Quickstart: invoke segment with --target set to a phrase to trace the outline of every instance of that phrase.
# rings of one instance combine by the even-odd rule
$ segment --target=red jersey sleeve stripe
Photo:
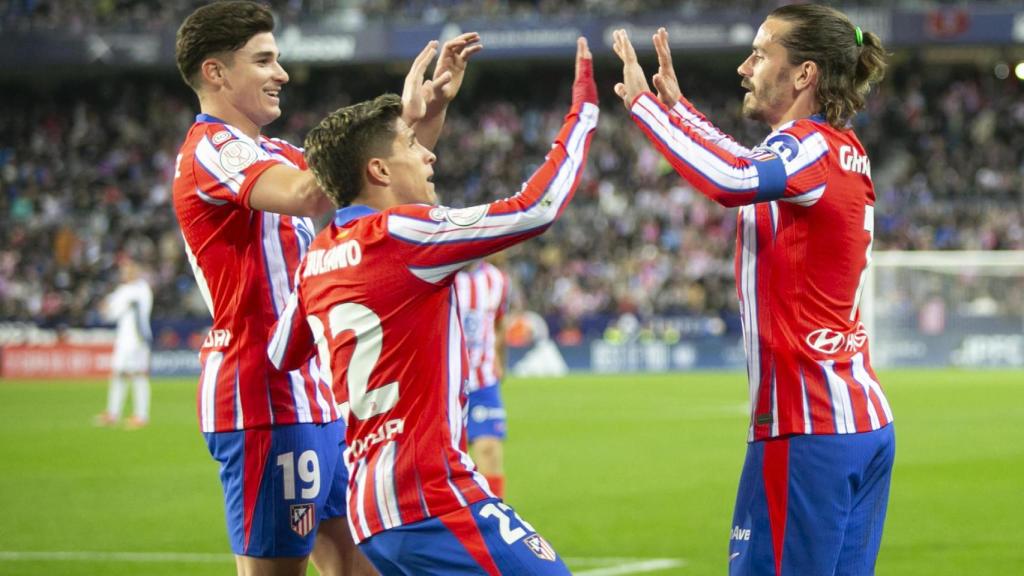
[[[735,157],[724,150],[702,139],[692,128],[679,124],[679,119],[668,115],[649,94],[642,94],[632,107],[633,119],[676,170],[702,193],[719,203],[729,206],[746,204],[753,201],[760,186],[760,180],[756,165],[749,159]]]
[[[672,110],[680,119],[699,130],[707,140],[720,146],[724,149],[737,156],[742,156],[750,153],[750,149],[738,143],[730,136],[722,131],[712,123],[690,102],[685,97],[681,97]]]
[[[590,138],[597,123],[598,111],[594,105],[584,104],[580,112],[571,111],[545,162],[528,181],[521,192],[511,198],[455,211],[445,208],[431,208],[427,206],[409,206],[393,209],[387,215],[388,234],[401,242],[414,245],[417,249],[410,259],[410,268],[420,277],[436,282],[447,277],[464,263],[484,256],[541,233],[559,217],[577,188],[585,164]]]

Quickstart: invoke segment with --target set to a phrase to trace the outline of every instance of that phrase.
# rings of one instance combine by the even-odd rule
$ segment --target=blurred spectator
[[[97,300],[113,286],[114,253],[129,246],[153,272],[154,319],[209,318],[187,261],[168,195],[177,147],[195,115],[193,98],[170,76],[123,74],[92,81],[65,79],[40,88],[10,84],[0,97],[0,233],[0,321],[29,321],[44,325],[94,325]],[[627,314],[638,319],[641,328],[677,337],[737,330],[732,261],[735,213],[709,202],[687,186],[660,158],[609,95],[583,182],[571,207],[552,232],[511,253],[509,272],[525,290],[522,307],[543,314],[554,336],[567,342],[602,334],[612,321]],[[872,117],[859,131],[871,156],[877,193],[875,250],[1024,249],[1024,100],[1020,83],[958,70],[936,79],[917,76],[911,64],[894,71],[863,113]],[[543,67],[503,69],[466,87],[449,119],[438,150],[436,186],[444,202],[459,207],[513,194],[545,154],[563,107],[530,93],[530,85],[543,80]],[[400,85],[385,73],[359,68],[361,92],[345,91],[345,71],[314,70],[315,81],[290,83],[284,94],[293,113],[269,128],[268,134],[300,142],[307,128],[330,109]],[[701,85],[699,108],[747,145],[761,141],[764,131],[741,119],[737,77],[707,77],[687,65],[682,87]],[[291,2],[303,10],[316,3]]]

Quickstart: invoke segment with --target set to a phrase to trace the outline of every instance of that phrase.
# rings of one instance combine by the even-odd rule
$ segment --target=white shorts
[[[135,344],[137,345],[115,346],[112,360],[111,367],[114,372],[130,373],[149,372],[151,351],[149,346],[145,344]]]

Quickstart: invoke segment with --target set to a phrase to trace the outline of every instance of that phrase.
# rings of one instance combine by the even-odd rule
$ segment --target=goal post
[[[1003,367],[1024,367],[1024,251],[875,251],[861,305],[862,318],[871,338],[872,364],[885,367],[910,366],[955,366],[967,368]]]

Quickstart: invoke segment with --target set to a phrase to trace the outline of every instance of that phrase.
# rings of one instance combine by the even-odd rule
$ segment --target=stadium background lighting
[[[1024,62],[1019,62],[1015,68],[1015,73],[1016,77],[1020,80],[1024,80]]]

